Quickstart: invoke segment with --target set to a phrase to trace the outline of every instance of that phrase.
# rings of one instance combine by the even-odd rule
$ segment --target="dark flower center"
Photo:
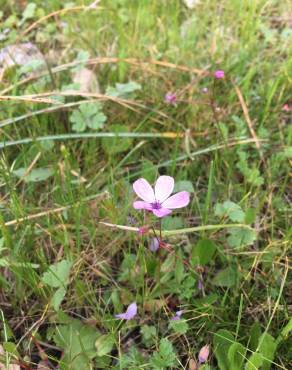
[[[152,208],[155,209],[161,209],[162,208],[160,202],[156,201],[152,203],[151,204]]]

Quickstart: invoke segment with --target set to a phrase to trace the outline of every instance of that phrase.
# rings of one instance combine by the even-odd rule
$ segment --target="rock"
[[[85,67],[81,69],[76,71],[73,76],[73,83],[79,85],[78,91],[83,92],[96,93],[100,93],[100,90],[98,81],[94,72],[89,69]]]
[[[16,44],[10,45],[0,50],[0,80],[2,79],[4,74],[6,70],[14,66],[24,66],[29,64],[33,62],[37,62],[38,67],[35,68],[38,69],[41,64],[45,66],[45,60],[43,55],[35,45],[30,42],[26,42],[28,43]]]

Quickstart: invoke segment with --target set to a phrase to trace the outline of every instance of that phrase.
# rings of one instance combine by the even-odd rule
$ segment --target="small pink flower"
[[[202,347],[200,351],[198,357],[200,365],[201,364],[206,362],[208,358],[209,354],[209,345],[206,345]]]
[[[180,319],[183,312],[181,309],[180,311],[176,311],[175,316],[174,316],[170,319],[175,321]]]
[[[214,77],[217,79],[223,79],[225,76],[225,74],[223,70],[218,70],[214,72]]]
[[[126,320],[130,320],[134,318],[136,316],[137,312],[137,306],[135,302],[129,305],[125,313],[116,314],[115,317],[121,319]]]
[[[165,96],[164,101],[165,99],[165,102],[170,104],[175,105],[177,100],[177,97],[175,93],[168,92]]]
[[[292,110],[292,108],[290,108],[288,104],[284,104],[282,108],[282,111],[288,112]]]
[[[143,178],[136,180],[133,185],[133,188],[135,192],[142,201],[135,201],[132,206],[136,209],[142,209],[150,211],[156,216],[160,218],[169,215],[172,211],[172,209],[182,208],[188,205],[190,201],[190,194],[186,191],[182,191],[170,196],[172,194],[174,187],[174,179],[169,176],[160,176],[157,180],[155,185],[154,190],[148,182],[148,181]]]

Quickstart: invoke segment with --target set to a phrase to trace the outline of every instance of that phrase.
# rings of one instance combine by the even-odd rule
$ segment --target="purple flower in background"
[[[206,93],[204,94],[208,93],[209,89],[207,87],[203,87],[205,88],[202,88],[201,92],[202,90],[202,93]]]
[[[209,345],[206,345],[202,347],[200,351],[198,357],[200,365],[201,364],[206,362],[208,358],[209,354]]]
[[[223,70],[218,70],[214,72],[214,77],[217,79],[223,79],[225,76],[225,74]]]
[[[182,208],[188,205],[190,200],[190,194],[186,191],[182,191],[170,196],[173,191],[174,187],[174,179],[169,176],[160,176],[157,180],[155,185],[154,190],[148,182],[148,181],[143,178],[136,180],[133,185],[133,188],[135,192],[142,201],[135,201],[132,206],[136,209],[142,209],[150,211],[156,216],[160,218],[169,215],[172,211],[172,209]]]
[[[160,243],[158,239],[155,237],[151,239],[150,245],[150,249],[152,252],[156,252],[159,248]]]
[[[121,319],[126,320],[130,320],[134,318],[136,316],[137,312],[137,304],[134,302],[129,305],[125,313],[116,314],[115,317]]]
[[[177,97],[175,93],[168,92],[165,96],[165,98],[164,99],[166,103],[170,104],[175,105],[177,100]]]
[[[202,280],[199,280],[198,283],[198,288],[199,290],[203,290],[203,284]]]
[[[183,312],[181,309],[180,311],[176,311],[175,316],[172,317],[171,320],[179,320],[180,319]]]

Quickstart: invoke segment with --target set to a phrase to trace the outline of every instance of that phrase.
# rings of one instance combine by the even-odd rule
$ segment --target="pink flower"
[[[214,72],[214,77],[217,79],[223,79],[225,76],[225,74],[223,70],[218,70]]]
[[[200,364],[201,362],[201,364],[206,362],[208,358],[209,354],[209,345],[206,345],[202,347],[200,351],[198,356],[199,362]]]
[[[170,196],[173,191],[174,187],[174,179],[169,176],[160,176],[157,180],[154,189],[150,185],[147,180],[141,178],[135,181],[133,185],[133,188],[135,192],[142,201],[135,201],[132,206],[136,209],[142,209],[150,211],[156,216],[160,218],[169,215],[172,211],[172,209],[182,208],[188,205],[190,201],[190,194],[186,191],[182,191]]]
[[[164,102],[175,105],[176,101],[177,101],[177,97],[175,93],[168,92],[165,96],[164,100],[166,101]]]
[[[282,108],[282,111],[289,112],[292,110],[292,108],[290,108],[288,104],[284,104]]]
[[[129,305],[125,313],[116,314],[115,317],[121,319],[126,320],[130,320],[134,318],[136,316],[137,312],[137,306],[135,302]]]
[[[171,320],[175,320],[175,321],[180,319],[183,312],[181,309],[180,311],[176,311],[175,316],[172,317]]]

